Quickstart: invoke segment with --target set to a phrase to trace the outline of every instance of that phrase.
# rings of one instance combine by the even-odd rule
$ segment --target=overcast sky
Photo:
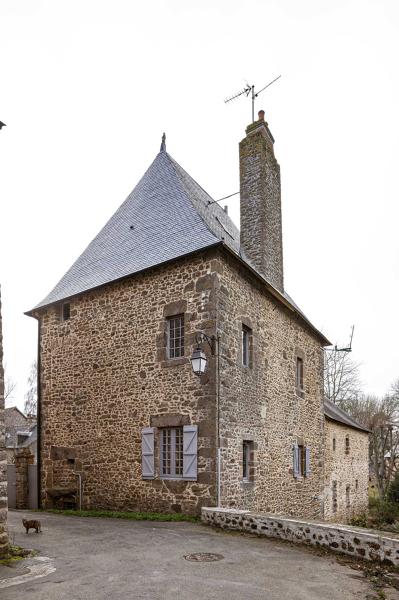
[[[351,324],[356,324],[352,358],[360,363],[364,391],[383,395],[399,373],[398,341],[399,251],[398,220],[399,90],[399,2],[395,0],[211,0],[148,0],[142,3],[129,0],[0,0],[0,120],[8,125],[0,131],[0,199],[1,203],[0,280],[2,286],[5,359],[8,374],[17,381],[15,400],[22,408],[29,367],[37,352],[37,323],[23,314],[46,295],[134,187],[159,150],[162,132],[166,131],[168,152],[216,199],[239,190],[238,144],[251,120],[251,101],[244,96],[227,105],[223,100],[249,83],[261,88],[280,73],[283,77],[260,96],[255,111],[263,108],[275,141],[275,151],[282,170],[285,288],[312,321],[333,343],[348,343]],[[239,222],[239,196],[227,201],[230,215]]]

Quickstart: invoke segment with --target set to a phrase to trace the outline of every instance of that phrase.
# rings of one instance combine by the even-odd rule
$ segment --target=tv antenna
[[[348,353],[352,351],[352,343],[354,332],[354,326],[353,324],[351,331],[350,343],[349,346],[342,348],[338,348],[336,344],[334,347],[335,348],[325,348],[326,351],[339,352],[346,352]]]
[[[252,105],[252,122],[254,122],[254,108],[255,98],[257,98],[260,93],[270,86],[282,76],[280,75],[277,77],[261,89],[256,92],[255,90],[255,86],[247,83],[245,88],[230,97],[225,100],[225,104],[235,99],[244,94],[248,97],[251,93]]]

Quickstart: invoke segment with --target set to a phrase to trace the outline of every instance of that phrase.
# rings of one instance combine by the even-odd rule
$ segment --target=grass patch
[[[21,547],[16,545],[10,544],[8,550],[8,554],[4,558],[0,560],[0,565],[4,565],[9,566],[16,562],[33,555],[32,550],[26,550]]]
[[[110,518],[131,520],[140,521],[178,522],[199,522],[200,518],[199,517],[176,513],[167,514],[163,513],[147,512],[137,512],[129,511],[125,512],[102,510],[83,510],[61,509],[47,509],[39,512],[45,512],[55,514],[60,514],[68,516],[90,517],[101,518]]]

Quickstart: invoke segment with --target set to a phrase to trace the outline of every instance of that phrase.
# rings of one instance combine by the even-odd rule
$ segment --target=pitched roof
[[[40,308],[102,285],[218,243],[222,240],[236,252],[239,248],[239,232],[222,208],[217,204],[208,204],[213,200],[172,158],[166,151],[161,151],[137,185],[124,202],[54,288],[35,308]]]
[[[300,315],[319,336],[325,345],[331,344],[311,323],[286,292],[282,294],[277,290],[256,270],[240,248],[240,232],[228,215],[190,175],[167,153],[163,142],[159,153],[132,192],[48,295],[32,310],[26,313],[32,315],[33,311],[144,270],[218,244],[223,245],[241,260],[265,282],[269,290],[287,306]]]
[[[370,430],[360,424],[347,413],[341,409],[334,403],[327,399],[324,399],[324,412],[325,416],[329,419],[358,430],[359,430],[369,434]]]

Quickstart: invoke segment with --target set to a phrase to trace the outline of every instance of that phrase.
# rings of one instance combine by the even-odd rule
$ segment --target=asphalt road
[[[199,524],[142,522],[108,519],[82,518],[14,511],[9,512],[9,530],[15,544],[38,550],[41,562],[34,559],[19,562],[15,568],[0,566],[0,596],[2,600],[106,600],[195,600],[336,600],[376,598],[367,581],[359,577],[359,572],[338,564],[334,557],[320,557],[302,548],[277,541],[223,532]],[[25,516],[41,519],[43,533],[25,535],[21,520]],[[223,554],[223,559],[216,562],[189,562],[183,556],[200,552]]]

